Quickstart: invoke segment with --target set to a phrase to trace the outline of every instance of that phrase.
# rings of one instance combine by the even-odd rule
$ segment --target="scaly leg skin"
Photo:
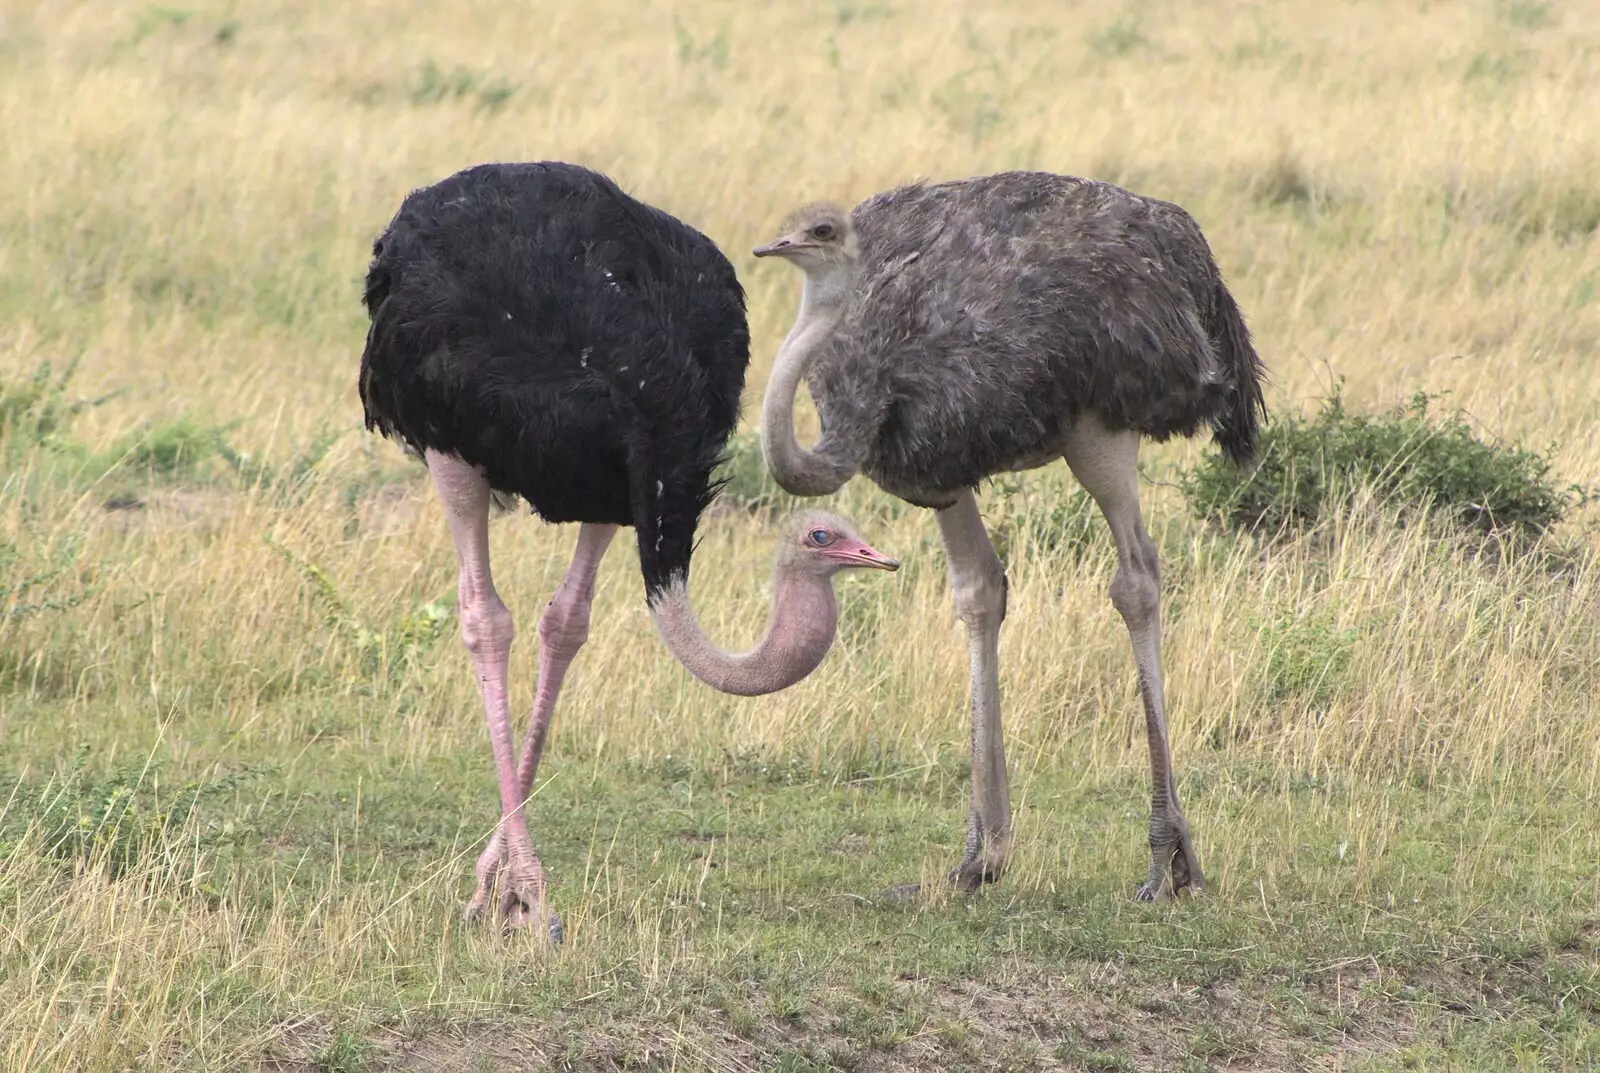
[[[567,669],[588,636],[592,600],[598,567],[617,530],[615,525],[585,524],[581,527],[574,556],[566,576],[541,617],[538,689],[517,773],[519,801],[525,802],[531,794],[552,718]],[[476,865],[478,887],[465,912],[468,920],[480,920],[494,901],[497,881],[510,855],[506,826],[498,827]],[[551,915],[551,937],[559,943],[564,935],[559,917]],[[501,893],[502,912],[516,912],[510,901],[510,890]]]
[[[1140,439],[1135,431],[1111,431],[1086,414],[1068,436],[1065,458],[1080,483],[1096,501],[1107,520],[1118,550],[1118,568],[1110,588],[1110,597],[1129,630],[1146,719],[1152,781],[1152,800],[1149,839],[1152,855],[1149,875],[1135,896],[1142,901],[1168,900],[1184,889],[1199,893],[1205,883],[1174,782],[1166,718],[1161,659],[1158,558],[1155,546],[1144,529],[1138,502],[1137,456]]]
[[[1005,870],[1011,839],[1009,794],[1001,719],[998,671],[998,640],[1006,609],[1006,581],[1004,570],[983,525],[974,492],[965,489],[956,503],[936,513],[947,553],[950,580],[959,617],[966,626],[969,645],[972,723],[972,799],[964,857],[947,879],[956,890],[971,892],[999,879]],[[897,901],[913,898],[922,892],[919,883],[893,887],[889,896]]]
[[[534,918],[557,936],[561,926],[548,909],[546,880],[528,830],[514,760],[507,694],[509,653],[515,632],[512,617],[493,586],[489,557],[488,522],[491,489],[482,475],[461,459],[428,450],[425,457],[446,512],[459,563],[459,605],[463,639],[474,661],[496,764],[502,807],[502,828],[507,849],[504,865],[500,869],[502,919],[508,928],[519,928]]]

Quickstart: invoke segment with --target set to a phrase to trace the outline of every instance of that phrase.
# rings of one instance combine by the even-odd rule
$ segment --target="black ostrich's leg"
[[[469,916],[481,915],[490,900],[484,893],[499,884],[502,921],[511,929],[535,920],[558,942],[563,934],[560,920],[548,907],[546,878],[529,832],[523,807],[528,791],[515,762],[509,713],[507,681],[510,650],[515,633],[513,619],[494,588],[489,558],[488,521],[491,489],[483,476],[459,458],[431,451],[425,457],[444,506],[459,562],[459,604],[463,639],[473,659],[496,763],[502,806],[502,823],[479,865],[480,890],[468,908]],[[577,646],[566,641],[578,632],[579,618],[586,632],[593,566],[588,566],[588,583],[574,587],[572,596],[561,601],[568,614],[551,616],[552,632],[562,635],[540,662],[551,671],[549,689],[541,688],[523,766],[530,784],[561,678]],[[594,566],[609,542],[610,532],[589,535]]]
[[[539,677],[536,697],[517,773],[519,799],[525,802],[532,791],[548,732],[567,669],[587,639],[596,574],[604,555],[616,533],[615,525],[584,524],[580,529],[575,555],[563,582],[553,596],[540,621]],[[508,859],[508,829],[502,824],[478,861],[476,872],[480,884],[467,908],[468,919],[480,919],[493,901],[496,882]],[[552,917],[552,937],[561,940],[559,917]],[[509,910],[514,892],[508,889],[501,897]]]

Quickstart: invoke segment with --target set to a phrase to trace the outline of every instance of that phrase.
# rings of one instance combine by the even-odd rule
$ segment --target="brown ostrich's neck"
[[[854,271],[842,266],[806,275],[800,311],[775,360],[763,400],[762,443],[768,468],[781,486],[791,494],[806,496],[827,495],[837,490],[857,471],[858,460],[837,458],[823,443],[814,451],[801,446],[794,430],[793,411],[800,382],[813,362],[828,345],[841,318],[854,283]]]

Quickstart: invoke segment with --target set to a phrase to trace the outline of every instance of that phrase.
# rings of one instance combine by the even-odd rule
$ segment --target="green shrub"
[[[217,452],[219,432],[185,417],[152,426],[132,436],[112,452],[129,468],[142,474],[171,478],[190,471]]]
[[[1111,23],[1092,31],[1087,38],[1090,49],[1103,57],[1119,57],[1127,55],[1149,44],[1149,39],[1142,29],[1138,16],[1124,13]]]
[[[419,604],[390,629],[385,630],[372,625],[358,613],[349,600],[343,595],[325,570],[300,556],[264,533],[263,541],[288,564],[302,574],[323,607],[325,624],[331,634],[343,636],[348,644],[361,656],[362,674],[374,676],[386,671],[391,680],[397,680],[407,665],[434,645],[445,633],[452,617],[451,609],[442,601],[427,601]]]
[[[351,427],[326,424],[288,464],[264,462],[231,446],[228,426],[205,423],[187,415],[141,426],[98,451],[75,436],[73,425],[80,414],[118,397],[122,389],[92,399],[72,398],[67,390],[79,364],[73,359],[58,373],[45,361],[30,375],[0,379],[0,460],[17,470],[24,455],[29,459],[32,484],[56,482],[82,486],[111,480],[102,487],[110,504],[139,505],[148,487],[179,482],[215,483],[228,478],[269,496],[282,505],[298,504],[314,484],[321,462]]]
[[[704,63],[721,72],[727,68],[731,55],[731,42],[726,28],[721,29],[708,41],[701,43],[682,21],[675,15],[673,20],[677,43],[678,58],[681,65],[688,66],[698,63]]]
[[[175,478],[187,474],[224,447],[221,429],[204,425],[186,417],[151,425],[129,434],[105,451],[95,452],[73,436],[72,426],[78,415],[115,398],[120,391],[94,399],[72,399],[67,389],[79,366],[76,358],[55,374],[50,363],[41,363],[31,376],[8,382],[0,378],[0,451],[15,456],[32,451],[49,469],[94,482],[116,467],[145,478]]]
[[[491,77],[463,67],[445,69],[430,58],[407,84],[406,95],[413,105],[426,106],[461,100],[470,101],[483,111],[498,112],[515,95],[519,87],[503,78]]]
[[[27,556],[13,540],[0,538],[0,645],[8,641],[4,628],[9,623],[39,615],[67,610],[102,591],[102,586],[90,583],[97,572],[96,566],[79,562],[80,541],[72,538],[60,540],[46,547],[40,563],[40,544],[30,543]],[[0,650],[0,683],[5,683],[8,668],[14,670],[26,659],[26,653]]]
[[[1223,519],[1238,529],[1274,531],[1308,525],[1365,489],[1381,502],[1406,507],[1428,507],[1480,532],[1537,534],[1560,519],[1574,498],[1574,488],[1560,489],[1551,481],[1548,457],[1524,448],[1482,442],[1459,414],[1439,415],[1430,412],[1430,397],[1422,393],[1390,411],[1360,414],[1347,409],[1337,388],[1311,418],[1298,413],[1280,417],[1263,431],[1260,463],[1254,471],[1242,478],[1215,452],[1181,477],[1181,487],[1197,517]]]
[[[1267,702],[1275,705],[1296,699],[1313,709],[1325,708],[1345,685],[1351,654],[1359,635],[1354,629],[1339,629],[1330,611],[1299,608],[1284,610],[1274,618],[1258,621],[1258,627],[1266,649],[1266,661],[1259,671],[1261,693]]]
[[[1550,0],[1500,0],[1495,6],[1497,15],[1503,20],[1513,26],[1527,30],[1537,30],[1551,25],[1556,21]]]
[[[286,506],[298,505],[312,488],[317,476],[318,468],[333,447],[350,429],[325,424],[288,464],[280,466],[257,460],[248,453],[234,449],[228,441],[221,427],[212,431],[212,448],[241,481],[259,492],[270,493],[277,502]]]

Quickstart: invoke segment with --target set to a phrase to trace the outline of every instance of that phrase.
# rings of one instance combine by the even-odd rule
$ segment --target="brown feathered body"
[[[1085,410],[1113,429],[1133,429],[1157,441],[1211,426],[1222,449],[1243,465],[1254,457],[1262,399],[1262,367],[1199,226],[1183,208],[1106,183],[1048,173],[1014,172],[946,183],[911,185],[876,195],[850,211],[859,256],[855,287],[830,342],[807,371],[808,385],[822,417],[824,451],[860,460],[860,470],[885,489],[920,506],[946,507],[958,491],[996,473],[1037,466],[1059,456],[1063,430]]]

